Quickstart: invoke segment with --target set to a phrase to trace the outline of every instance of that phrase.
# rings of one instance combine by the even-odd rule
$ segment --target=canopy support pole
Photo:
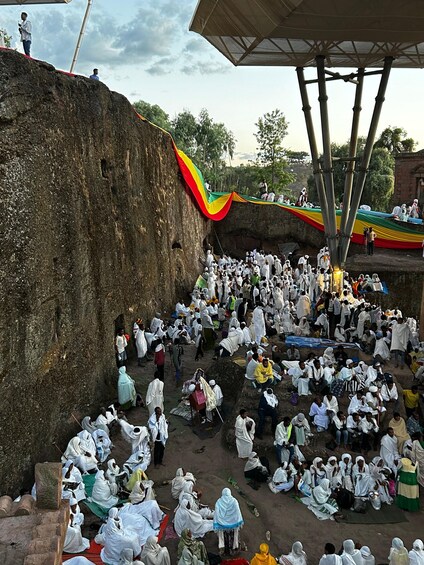
[[[394,57],[385,57],[384,64],[377,95],[375,99],[375,105],[365,146],[358,174],[352,194],[349,212],[347,216],[345,233],[349,238],[344,239],[340,250],[340,254],[342,265],[346,262],[349,245],[349,240],[353,230],[356,214],[359,207],[368,170],[376,134],[383,104],[385,100],[385,95]],[[343,215],[348,213],[343,210]]]
[[[336,214],[336,206],[333,171],[333,159],[331,153],[331,143],[328,110],[328,98],[325,84],[329,80],[341,80],[352,83],[354,81],[346,81],[347,76],[332,74],[330,79],[326,78],[325,57],[319,54],[316,58],[317,72],[317,80],[306,81],[303,68],[296,69],[310,148],[315,182],[320,203],[326,240],[330,253],[331,265],[335,271],[342,271],[346,261],[354,225],[362,195],[368,170],[389,77],[393,62],[393,57],[385,57],[382,70],[369,73],[363,68],[359,68],[356,74],[350,75],[357,79],[354,83],[356,88],[349,148],[349,156],[345,159],[347,166],[344,188],[343,209],[341,213],[340,230],[337,229]],[[359,124],[363,89],[364,77],[370,74],[380,74],[381,78],[364,150],[355,178],[357,157]],[[318,83],[323,153],[322,159],[319,157],[307,87],[311,83]]]
[[[92,5],[93,0],[87,0],[87,5],[85,13],[78,38],[75,50],[70,69],[70,73],[73,73],[78,57],[82,41],[89,16]]]

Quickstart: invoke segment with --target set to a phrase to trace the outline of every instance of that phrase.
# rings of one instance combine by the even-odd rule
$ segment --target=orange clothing
[[[275,558],[269,554],[269,546],[265,543],[260,545],[260,553],[256,553],[252,560],[250,561],[250,565],[277,565],[277,562]]]

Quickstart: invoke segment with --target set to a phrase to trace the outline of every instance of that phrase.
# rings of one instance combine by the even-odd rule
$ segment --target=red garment
[[[154,361],[155,365],[160,366],[164,365],[165,363],[165,352],[164,348],[161,348],[160,350],[154,353]]]

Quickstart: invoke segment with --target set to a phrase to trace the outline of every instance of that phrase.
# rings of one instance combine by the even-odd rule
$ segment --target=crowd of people
[[[241,347],[246,345],[245,364],[246,385],[258,390],[258,407],[256,419],[242,408],[235,422],[235,440],[238,456],[245,460],[244,477],[255,490],[265,483],[275,495],[292,491],[317,518],[343,520],[343,511],[371,505],[376,511],[384,504],[394,504],[407,511],[419,510],[419,485],[424,486],[424,446],[419,408],[421,394],[415,385],[401,391],[394,375],[384,368],[391,356],[400,367],[407,362],[420,378],[421,364],[417,322],[412,318],[404,320],[398,308],[384,312],[367,301],[363,292],[365,277],[353,282],[346,273],[341,292],[332,292],[328,248],[318,252],[316,269],[305,255],[296,261],[257,251],[247,254],[244,261],[224,256],[216,260],[210,250],[206,254],[204,271],[196,282],[189,305],[179,300],[169,321],[157,313],[146,327],[140,318],[134,322],[132,336],[119,327],[114,341],[118,374],[118,401],[100,410],[97,418],[84,417],[80,432],[70,440],[62,456],[63,471],[62,494],[70,503],[71,515],[63,551],[76,554],[83,552],[91,542],[81,534],[85,517],[79,505],[84,501],[103,512],[105,520],[94,541],[102,545],[101,558],[108,564],[136,563],[170,565],[169,551],[157,542],[165,515],[157,501],[153,482],[147,473],[151,463],[156,469],[163,464],[168,437],[168,422],[164,413],[164,367],[168,356],[184,402],[199,412],[201,425],[213,421],[222,406],[223,394],[220,385],[199,368],[190,379],[183,380],[183,360],[190,350],[197,361],[207,349],[214,351],[215,358],[232,356]],[[171,484],[172,498],[177,501],[172,526],[180,539],[177,558],[179,565],[218,563],[221,555],[233,555],[241,551],[241,531],[244,521],[237,501],[228,487],[212,507],[204,503],[194,475],[179,467]],[[320,563],[372,564],[371,550],[346,539],[338,556],[333,545],[327,544]],[[128,345],[133,339],[139,366],[151,360],[156,368],[144,399],[136,390],[135,382],[126,370]],[[394,542],[389,563],[422,563],[422,543],[418,539],[408,554],[401,541]],[[330,432],[335,455],[308,460],[305,451],[318,435]],[[254,441],[262,439],[269,419],[277,464],[273,473],[268,459],[254,451]],[[113,435],[118,430],[128,446],[128,458],[120,468],[113,457]],[[295,565],[308,562],[301,542],[294,543],[291,552],[279,558],[279,563]],[[145,406],[149,415],[145,422],[130,424],[126,411],[135,406]],[[300,338],[326,342],[321,355],[311,351],[305,359]],[[279,419],[279,389],[292,391],[286,415]],[[216,534],[219,555],[209,555],[200,538]],[[250,563],[274,563],[265,543]],[[348,357],[347,351],[366,351],[372,360],[369,364]],[[306,415],[296,407],[305,397],[311,401]],[[398,555],[407,555],[410,561],[399,561]],[[403,403],[408,419],[403,418]]]

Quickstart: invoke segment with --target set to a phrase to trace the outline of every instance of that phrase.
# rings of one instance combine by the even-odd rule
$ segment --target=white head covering
[[[313,498],[320,504],[325,504],[329,499],[331,494],[330,481],[327,479],[323,479],[318,487],[314,487],[313,492]]]
[[[424,565],[424,545],[422,540],[418,539],[413,542],[412,550],[409,552],[410,564],[413,565]]]
[[[217,501],[215,505],[214,518],[214,530],[227,530],[234,529],[243,525],[244,521],[240,509],[238,501],[233,497],[229,488],[224,488],[222,491],[222,495]]]

